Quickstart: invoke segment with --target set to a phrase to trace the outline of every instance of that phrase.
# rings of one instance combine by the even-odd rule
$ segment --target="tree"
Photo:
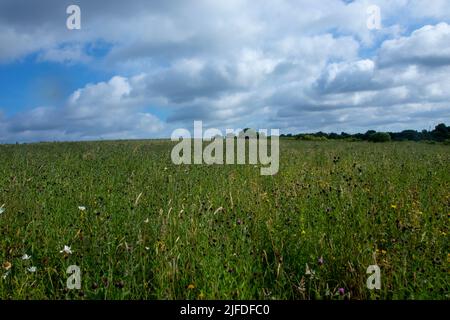
[[[369,141],[374,142],[386,142],[391,141],[391,137],[389,133],[383,132],[378,132],[371,134],[369,137]]]
[[[374,130],[368,130],[364,135],[364,140],[369,140],[370,142],[370,137],[376,133],[376,131]]]
[[[408,140],[419,141],[420,139],[420,135],[417,131],[413,130],[405,130],[400,133],[401,140],[402,139]]]
[[[443,123],[439,123],[432,132],[432,134],[435,139],[435,140],[442,141],[443,141],[450,138],[450,129]]]
[[[354,141],[363,140],[378,142],[389,141],[425,141],[423,140],[445,142],[450,143],[450,126],[446,126],[444,123],[440,123],[435,127],[433,131],[421,130],[423,131],[409,130],[404,130],[400,132],[380,132],[378,133],[374,130],[369,130],[365,133],[350,134],[343,132],[340,134],[331,132],[329,134],[321,131],[314,133],[304,133],[293,135],[284,135],[284,137],[295,137],[296,139],[307,140],[313,140],[342,139]]]

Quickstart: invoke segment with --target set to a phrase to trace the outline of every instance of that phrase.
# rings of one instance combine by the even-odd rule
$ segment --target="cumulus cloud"
[[[18,32],[13,28],[7,26],[3,26],[0,24],[2,32],[0,32],[0,62],[11,62],[26,55],[36,51],[40,49],[43,44],[53,42],[47,38],[43,35],[39,35],[40,39],[40,42],[38,42],[34,39],[38,36],[32,33],[22,33]]]
[[[405,64],[419,64],[429,66],[441,66],[450,64],[450,25],[446,23],[440,23],[434,26],[432,25],[427,25],[415,31],[409,36],[399,38],[385,41],[380,48],[379,59],[379,64],[382,66]]]
[[[74,92],[63,107],[59,108],[51,107],[39,107],[16,115],[8,119],[0,119],[0,132],[3,132],[3,140],[27,140],[35,141],[51,139],[56,140],[116,139],[143,138],[162,130],[164,125],[157,117],[150,113],[142,110],[139,98],[132,97],[132,86],[139,78],[128,79],[120,76],[115,76],[108,81],[89,85]]]
[[[367,59],[352,62],[332,63],[327,66],[323,71],[316,83],[317,88],[320,93],[331,93],[346,92],[363,91],[368,89],[372,89],[376,86],[373,82],[375,65],[372,60]]]
[[[204,120],[208,126],[280,128],[284,131],[336,130],[355,131],[376,128],[396,129],[408,125],[418,129],[449,119],[450,47],[450,13],[448,1],[397,0],[349,1],[330,0],[314,1],[274,1],[259,3],[247,0],[211,1],[204,0],[155,2],[141,1],[77,1],[82,11],[82,29],[74,32],[65,29],[66,8],[72,1],[50,0],[37,2],[4,0],[0,4],[0,64],[6,65],[35,53],[34,64],[51,63],[73,66],[77,64],[106,75],[104,81],[88,83],[71,93],[62,105],[39,106],[27,105],[25,111],[15,112],[2,104],[7,113],[0,117],[0,141],[33,140],[118,138],[168,136],[175,126],[189,127],[193,120]],[[367,7],[374,4],[380,6],[383,26],[382,30],[370,30],[366,27]],[[101,54],[92,49],[97,42],[104,43],[106,49]]]

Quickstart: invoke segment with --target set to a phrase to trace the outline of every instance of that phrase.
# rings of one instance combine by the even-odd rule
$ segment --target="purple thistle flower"
[[[339,288],[338,291],[341,296],[345,294],[345,289],[343,288]]]

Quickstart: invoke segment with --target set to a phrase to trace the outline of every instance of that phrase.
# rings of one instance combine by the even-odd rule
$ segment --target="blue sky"
[[[334,0],[310,1],[248,1],[244,0],[216,1],[205,0],[152,2],[140,0],[121,1],[1,0],[0,8],[0,142],[62,140],[117,139],[169,137],[174,128],[191,128],[194,120],[202,120],[206,127],[227,128],[278,128],[284,133],[291,132],[331,131],[363,132],[369,129],[382,130],[427,129],[441,122],[450,123],[450,2],[445,0],[349,1]],[[81,8],[81,30],[68,30],[66,7],[75,3]],[[367,8],[374,5],[380,9],[381,27],[369,30]]]
[[[98,82],[112,76],[108,71],[92,69],[88,66],[81,64],[68,65],[45,61],[37,63],[35,54],[34,54],[13,62],[1,64],[0,67],[0,98],[5,108],[4,111],[9,115],[24,111],[27,107],[48,104],[62,104],[70,93],[90,82]]]

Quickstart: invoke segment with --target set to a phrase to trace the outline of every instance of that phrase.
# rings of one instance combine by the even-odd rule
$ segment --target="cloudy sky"
[[[440,122],[450,123],[450,0],[387,0],[353,1],[333,0],[309,1],[299,0],[225,0],[129,1],[93,0],[0,0],[0,142],[168,137],[175,128],[192,128],[193,120],[203,120],[206,127],[229,128],[278,128],[284,133],[323,131],[364,132],[369,129],[381,130],[430,129]],[[81,30],[68,30],[66,8],[75,3],[81,8]],[[381,29],[368,28],[367,22],[372,16],[366,11],[372,4],[380,7]]]

